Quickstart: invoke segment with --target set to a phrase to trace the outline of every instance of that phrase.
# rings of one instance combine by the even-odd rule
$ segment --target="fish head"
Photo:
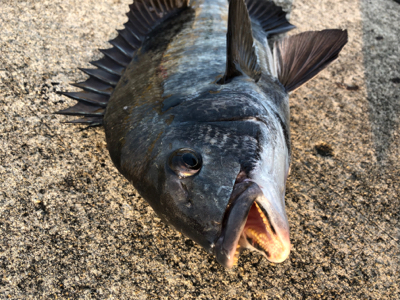
[[[172,127],[167,129],[161,142],[157,156],[148,173],[154,186],[149,188],[154,192],[151,196],[146,198],[161,218],[167,223],[173,226],[179,231],[199,244],[208,251],[212,251],[216,238],[220,232],[221,224],[237,175],[240,171],[240,162],[235,151],[227,151],[226,145],[238,143],[235,138],[228,130],[211,125],[202,125],[196,124]]]
[[[270,128],[268,133],[257,121],[251,119],[242,122],[212,123],[197,123],[172,126],[165,130],[154,151],[157,153],[148,169],[146,182],[150,183],[143,194],[145,198],[163,220],[216,256],[217,260],[224,266],[229,268],[236,264],[240,251],[246,248],[257,251],[273,262],[280,262],[286,259],[290,251],[289,228],[284,206],[285,185],[288,167],[288,151],[282,134],[272,139],[268,135],[277,131]]]
[[[236,264],[241,251],[246,248],[260,253],[267,258],[270,262],[277,263],[283,262],[289,255],[291,249],[288,220],[285,209],[285,188],[289,167],[289,160],[288,149],[284,141],[283,135],[279,134],[265,141],[265,137],[260,139],[259,158],[251,170],[247,172],[241,171],[238,176],[225,213],[221,232],[216,243],[215,254],[218,261],[226,267],[230,268]]]

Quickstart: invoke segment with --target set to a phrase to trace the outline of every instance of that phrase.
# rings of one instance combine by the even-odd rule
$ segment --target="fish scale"
[[[215,89],[213,83],[221,73],[225,66],[226,36],[227,9],[228,5],[227,1],[221,0],[214,1],[205,1],[202,3],[197,3],[194,8],[196,11],[193,22],[187,25],[169,44],[163,58],[163,66],[168,72],[168,78],[163,82],[164,90],[164,96],[172,94],[182,93],[182,91],[192,99],[199,95],[203,90],[211,89]],[[182,81],[182,77],[186,75],[186,80]],[[194,75],[186,74],[192,71]],[[214,73],[214,78],[209,75]]]

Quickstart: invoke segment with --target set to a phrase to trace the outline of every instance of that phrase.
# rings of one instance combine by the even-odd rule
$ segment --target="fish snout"
[[[229,204],[225,213],[220,234],[215,244],[215,253],[217,261],[227,268],[231,268],[237,263],[241,250],[248,248],[260,253],[270,261],[276,263],[284,262],[289,255],[291,247],[288,222],[285,212],[279,209],[275,209],[273,204],[265,196],[262,190],[257,183],[250,181],[245,181],[235,185]]]

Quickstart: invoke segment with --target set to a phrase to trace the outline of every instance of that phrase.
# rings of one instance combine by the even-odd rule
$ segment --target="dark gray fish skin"
[[[336,30],[304,33],[278,41],[273,45],[273,54],[268,44],[268,36],[295,28],[285,19],[285,13],[271,2],[262,0],[219,0],[200,0],[190,4],[182,0],[137,0],[130,6],[129,19],[124,30],[111,42],[116,48],[102,51],[107,57],[92,63],[100,69],[82,70],[91,76],[86,82],[76,84],[86,92],[66,93],[68,97],[78,100],[78,104],[57,113],[85,116],[73,123],[103,124],[111,158],[118,169],[135,187],[162,219],[215,255],[218,261],[227,268],[236,264],[241,249],[246,248],[259,252],[273,262],[283,262],[290,253],[289,227],[285,209],[285,187],[291,156],[288,93],[313,77],[335,59],[347,40],[347,31]]]
[[[146,41],[126,70],[109,101],[104,120],[108,146],[112,160],[123,175],[130,180],[140,193],[164,220],[208,250],[212,248],[221,229],[221,225],[237,176],[241,170],[249,174],[259,163],[261,147],[276,143],[278,132],[289,132],[288,96],[281,83],[264,74],[258,84],[246,76],[234,78],[228,85],[216,84],[226,66],[226,26],[228,2],[211,0],[191,8],[165,24]],[[191,148],[203,156],[203,167],[198,175],[181,179],[167,167],[168,156],[175,150],[181,148]],[[287,160],[282,180],[286,179],[289,157],[289,152],[284,149],[283,155]],[[289,135],[284,139],[288,149],[290,144]]]
[[[132,182],[139,192],[166,221],[209,250],[217,234],[231,194],[236,177],[242,166],[250,170],[259,158],[258,147],[261,131],[259,122],[245,119],[256,118],[264,119],[277,118],[265,109],[257,91],[261,89],[247,78],[240,78],[230,85],[220,85],[215,82],[225,69],[227,1],[206,1],[201,7],[188,9],[180,15],[172,20],[147,40],[126,70],[115,90],[108,105],[104,119],[108,145],[112,159],[122,174]],[[180,179],[166,167],[167,158],[172,151],[181,148],[191,148],[206,156],[201,173],[193,178]],[[275,103],[283,103],[287,96],[282,86],[272,83],[271,96],[277,98]],[[172,97],[176,99],[176,103],[168,105]],[[284,124],[288,123],[284,115]]]

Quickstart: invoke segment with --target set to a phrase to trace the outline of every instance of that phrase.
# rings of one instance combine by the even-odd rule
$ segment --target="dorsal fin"
[[[330,63],[337,58],[339,53],[346,43],[348,39],[347,30],[333,29],[329,30],[304,32],[297,35],[291,36],[275,42],[274,47],[274,59],[277,71],[279,81],[283,84],[287,92],[293,91],[300,86],[315,76]]]
[[[229,5],[227,41],[227,61],[225,75],[218,83],[223,84],[227,83],[234,77],[246,74],[257,82],[260,78],[261,74],[261,69],[257,61],[257,57],[253,37],[250,17],[244,0],[230,0]]]
[[[63,95],[78,101],[76,105],[60,111],[56,112],[56,114],[83,116],[84,118],[68,122],[87,124],[91,126],[101,125],[106,106],[114,89],[126,68],[135,54],[136,50],[140,48],[143,42],[153,29],[163,22],[183,9],[189,6],[190,0],[136,0],[129,6],[130,10],[127,14],[129,19],[123,30],[118,30],[118,36],[109,42],[115,47],[105,50],[100,50],[105,56],[101,60],[91,62],[97,69],[80,69],[90,76],[85,82],[71,84],[84,90],[83,92],[65,93]]]

